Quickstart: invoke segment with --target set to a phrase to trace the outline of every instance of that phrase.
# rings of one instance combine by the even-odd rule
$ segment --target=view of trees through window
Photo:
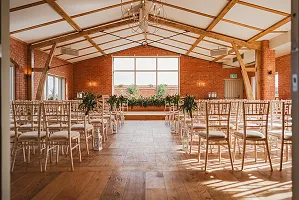
[[[44,98],[47,100],[61,100],[65,99],[65,78],[49,75],[48,74],[44,89]]]
[[[168,94],[172,95],[179,93],[179,57],[113,57],[113,76],[114,94],[118,95],[141,96],[147,97],[155,95],[160,96],[164,96]]]

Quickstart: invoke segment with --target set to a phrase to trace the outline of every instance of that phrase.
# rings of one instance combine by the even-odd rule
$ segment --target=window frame
[[[61,92],[60,94],[58,89],[58,100],[65,100],[66,96],[66,78],[64,77],[53,74],[47,74],[47,75],[44,88],[44,99],[47,100],[48,100],[48,80],[49,76],[53,77],[53,95],[55,96],[56,89],[59,88],[60,88]],[[55,82],[56,77],[58,80],[58,88],[56,85],[56,80]]]
[[[137,72],[155,72],[156,76],[156,84],[155,82],[156,94],[158,90],[158,72],[177,72],[178,74],[178,95],[180,95],[180,56],[112,56],[112,93],[113,95],[115,90],[114,77],[114,72],[133,72],[134,74],[134,85],[137,86],[136,83],[136,76]],[[158,58],[177,58],[178,60],[178,69],[176,70],[158,70]],[[133,58],[134,60],[134,69],[130,70],[114,70],[114,58]],[[156,65],[155,69],[151,70],[138,70],[136,69],[137,65],[136,62],[136,58],[155,58],[156,60]]]
[[[15,65],[12,63],[10,63],[10,98],[11,102],[13,100],[15,100],[16,92],[15,93],[16,86],[15,88],[16,84],[15,86],[16,76]]]

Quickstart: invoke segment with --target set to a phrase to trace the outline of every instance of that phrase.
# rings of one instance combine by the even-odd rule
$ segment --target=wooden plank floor
[[[21,151],[17,159],[15,170],[11,175],[11,189],[12,199],[40,199],[44,200],[59,199],[92,199],[115,200],[120,199],[133,200],[151,199],[155,200],[164,199],[176,200],[201,199],[291,199],[292,194],[291,169],[291,161],[284,164],[283,172],[278,171],[279,164],[278,151],[273,149],[271,153],[274,171],[270,171],[269,164],[264,161],[262,151],[258,156],[257,163],[250,154],[251,149],[249,147],[244,171],[237,171],[240,167],[240,155],[237,155],[235,163],[235,171],[231,172],[228,156],[223,147],[223,157],[220,164],[217,155],[216,147],[211,155],[209,153],[208,173],[202,172],[204,162],[197,163],[196,143],[192,154],[188,154],[181,150],[179,137],[170,133],[169,127],[165,126],[163,121],[127,121],[118,133],[110,136],[109,141],[105,143],[103,150],[99,152],[93,151],[88,156],[82,144],[82,160],[80,164],[76,153],[74,156],[75,172],[70,172],[69,158],[61,156],[58,165],[54,162],[50,164],[46,173],[40,173],[37,160],[33,157],[32,162],[28,164],[22,162]],[[202,159],[206,152],[202,151]]]

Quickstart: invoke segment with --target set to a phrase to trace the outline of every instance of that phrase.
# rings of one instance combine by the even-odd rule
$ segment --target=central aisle
[[[271,174],[264,162],[252,165],[248,164],[246,168],[251,170],[233,173],[229,170],[230,166],[226,157],[220,165],[217,157],[210,155],[209,168],[214,171],[208,173],[200,172],[203,166],[203,162],[197,164],[196,143],[192,155],[184,153],[181,149],[179,137],[170,133],[169,127],[165,126],[164,121],[127,121],[117,134],[111,135],[103,150],[99,152],[91,151],[89,156],[83,147],[82,152],[82,163],[78,162],[76,155],[74,156],[75,172],[69,172],[69,160],[62,158],[57,165],[53,162],[47,173],[36,172],[38,163],[30,164],[24,170],[24,164],[16,166],[15,173],[12,173],[12,199],[49,199],[101,199],[105,200],[116,199],[151,199],[155,200],[162,199],[179,199],[183,200],[194,199],[226,199],[245,198],[256,199],[264,197],[273,199],[277,193],[286,198],[291,197],[291,170],[286,168],[283,172],[275,171]],[[256,169],[259,164],[262,168]],[[215,148],[215,155],[218,155]]]

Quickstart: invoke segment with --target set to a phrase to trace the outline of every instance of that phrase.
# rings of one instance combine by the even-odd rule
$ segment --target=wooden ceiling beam
[[[269,33],[270,33],[274,30],[282,26],[291,21],[291,17],[289,14],[289,16],[276,23],[263,31],[249,39],[248,42],[253,42],[268,34]]]
[[[221,11],[218,15],[209,25],[206,30],[207,31],[209,32],[210,31],[218,24],[229,11],[239,0],[230,0],[226,5]],[[204,35],[200,35],[200,36],[194,43],[186,53],[187,56],[202,40],[203,40],[205,36]]]
[[[122,6],[123,5],[124,5],[136,2],[138,0],[131,0],[126,2],[120,3],[105,7],[98,9],[94,9],[96,10],[89,11],[82,13],[70,16],[72,19],[80,17],[91,14],[107,10]],[[20,29],[10,32],[10,34],[14,34],[26,31],[31,30],[42,27],[57,23],[64,21],[63,17],[62,19],[55,20],[32,26]]]
[[[16,7],[10,9],[10,12],[13,12],[29,8],[40,5],[48,3],[44,0],[40,0],[42,1],[39,1],[32,3]]]
[[[71,40],[78,38],[83,37],[86,35],[89,35],[97,33],[101,31],[118,27],[125,25],[132,21],[128,19],[123,20],[121,19],[117,20],[110,22],[100,25],[98,25],[94,27],[86,29],[84,29],[80,32],[77,33],[65,34],[55,37],[50,38],[43,40],[30,44],[30,48],[33,49],[40,48],[52,45],[54,43],[59,43]]]
[[[236,38],[221,34],[213,32],[209,32],[200,28],[195,27],[181,23],[177,22],[167,19],[158,18],[159,23],[163,24],[170,27],[191,32],[196,34],[201,35],[223,41],[237,44],[239,46],[243,46],[252,49],[260,49],[261,45],[260,42],[255,42],[249,43],[246,41]],[[149,19],[151,20],[152,16],[151,15]]]
[[[46,0],[49,5],[64,19],[77,31],[80,32],[82,32],[82,30],[79,26],[59,5],[53,0]],[[101,54],[106,55],[106,54],[91,38],[87,35],[85,35],[84,38],[93,46],[98,50]]]
[[[250,7],[261,10],[269,12],[276,14],[285,16],[289,16],[291,14],[280,11],[265,7],[254,4],[249,3],[244,1],[239,1],[238,4],[239,4]]]

